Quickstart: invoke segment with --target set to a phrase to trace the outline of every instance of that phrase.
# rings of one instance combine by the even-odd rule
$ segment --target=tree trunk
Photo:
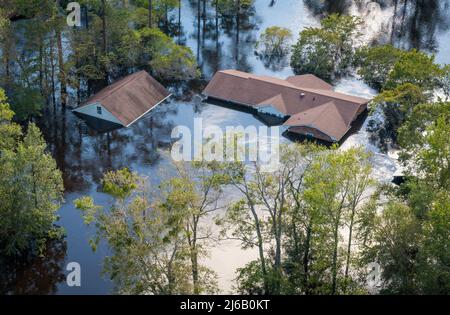
[[[53,44],[54,46],[53,40],[50,44],[50,59],[51,73],[51,77],[52,95],[53,107],[54,123],[56,123],[57,108],[56,107],[56,93],[55,74],[54,55],[54,51]],[[56,125],[54,128],[56,133]]]
[[[259,221],[259,218],[257,214],[252,201],[247,197],[255,223],[255,227],[258,241],[258,246],[259,256],[261,263],[261,269],[263,274],[264,282],[264,287],[265,291],[264,294],[270,294],[270,290],[268,281],[267,270],[265,261],[263,244],[264,244],[262,236],[261,229]]]
[[[354,213],[352,213],[349,229],[349,237],[347,249],[346,265],[345,270],[345,281],[347,285],[347,283],[349,271],[350,260],[351,252],[352,234],[354,217]]]
[[[337,258],[339,235],[339,231],[338,230],[339,228],[337,223],[334,228],[334,247],[333,251],[332,270],[332,295],[336,294],[337,288]]]
[[[303,260],[303,270],[304,274],[303,277],[303,281],[305,292],[305,294],[309,295],[310,293],[309,282],[308,284],[309,278],[309,256],[311,241],[312,228],[312,224],[313,223],[309,222],[306,232],[305,246]]]
[[[107,37],[106,32],[107,34],[106,27],[106,0],[102,0],[102,26],[103,44],[103,52],[106,56],[107,50]]]
[[[395,26],[397,17],[398,5],[398,0],[394,0],[394,12],[392,20],[392,27],[391,31],[390,40],[391,45],[392,45],[394,40]]]
[[[60,83],[61,87],[60,95],[61,105],[63,109],[64,110],[65,110],[67,102],[67,87],[65,70],[63,56],[62,40],[61,35],[61,31],[60,31],[57,26],[56,31],[56,36],[58,51],[59,76]]]
[[[201,0],[197,0],[197,62],[199,62],[200,58],[200,35],[201,15]]]
[[[236,57],[236,63],[239,59],[239,48],[240,30],[240,9],[241,5],[240,4],[240,0],[237,0],[236,17],[236,53],[235,59]]]
[[[148,2],[149,9],[148,7],[148,24],[149,28],[152,28],[152,14],[153,6],[153,2],[154,1],[150,0]]]
[[[192,270],[192,274],[194,290],[194,294],[198,295],[199,293],[200,295],[199,280],[198,268],[197,235],[197,227],[198,219],[194,215],[193,220],[193,225],[192,238],[189,238],[190,247],[190,251]]]
[[[282,272],[281,259],[282,234],[282,210],[283,206],[281,205],[277,215],[276,217],[275,236],[275,247],[276,245],[275,252],[274,267],[277,273],[277,277],[278,277],[275,282],[276,285],[273,292],[272,293],[276,294],[280,294],[281,288],[281,276]]]
[[[102,0],[102,24],[103,44],[103,53],[105,57],[107,53],[107,31],[106,12],[106,0]],[[104,67],[103,72],[104,70],[104,80],[103,84],[106,85],[107,85],[108,81],[108,71],[106,67],[106,65],[102,66]]]
[[[203,43],[205,41],[206,31],[206,15],[207,17],[206,8],[206,0],[203,0],[203,11],[202,16],[203,24],[202,39]]]
[[[3,58],[5,66],[5,72],[6,80],[9,81],[10,75],[10,60],[9,47],[3,47]]]
[[[45,97],[44,89],[43,85],[43,79],[44,65],[43,60],[44,56],[43,51],[43,45],[41,40],[39,47],[39,79],[40,91],[41,95]]]
[[[164,24],[165,30],[167,34],[169,32],[168,17],[168,5],[166,2],[164,8],[165,9]]]
[[[33,186],[32,191],[33,189],[34,203],[35,208],[39,207],[38,206],[37,193],[36,174],[35,171],[35,167],[34,163],[32,163],[31,168],[32,178],[33,184],[32,184]]]
[[[181,25],[181,7],[182,5],[181,0],[179,0],[178,17],[178,27],[179,43],[181,43],[182,28]]]

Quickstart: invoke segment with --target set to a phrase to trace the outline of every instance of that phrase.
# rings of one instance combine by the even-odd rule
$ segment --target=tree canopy
[[[321,20],[321,27],[308,27],[301,31],[298,42],[294,45],[291,60],[291,66],[296,74],[314,74],[327,81],[333,80],[335,78],[349,73],[350,68],[353,63],[355,51],[357,46],[356,42],[359,35],[358,26],[362,23],[359,18],[352,16],[333,14]]]
[[[54,225],[57,218],[56,212],[61,204],[63,195],[63,186],[61,172],[57,169],[56,164],[50,154],[46,152],[46,144],[42,137],[39,128],[34,124],[30,124],[23,136],[20,126],[11,122],[14,113],[10,110],[3,90],[0,90],[0,129],[2,133],[0,145],[0,197],[1,201],[0,206],[0,253],[7,255],[20,255],[26,250],[40,252],[44,250],[47,240],[61,236],[61,230]]]

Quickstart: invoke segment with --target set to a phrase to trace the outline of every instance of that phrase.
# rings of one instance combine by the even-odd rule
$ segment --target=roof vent
[[[305,93],[301,93],[300,96],[302,99],[305,95]]]

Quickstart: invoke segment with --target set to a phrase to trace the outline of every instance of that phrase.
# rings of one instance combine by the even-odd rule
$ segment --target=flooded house
[[[307,137],[329,142],[339,142],[350,130],[354,121],[367,109],[368,99],[352,96],[334,91],[333,86],[313,75],[299,75],[281,79],[273,77],[256,75],[235,70],[223,70],[216,73],[203,92],[207,99],[223,101],[238,105],[255,109],[258,115],[271,116],[279,119],[279,125],[285,126],[287,131]]]
[[[91,122],[94,120],[96,125],[107,124],[111,124],[119,126],[128,127],[148,113],[158,105],[168,98],[171,94],[157,81],[145,71],[140,71],[127,76],[111,84],[92,96],[78,107],[72,110],[77,115]]]

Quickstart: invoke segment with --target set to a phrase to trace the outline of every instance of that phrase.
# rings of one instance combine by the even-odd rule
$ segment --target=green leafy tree
[[[369,156],[362,149],[354,148],[341,152],[332,152],[319,156],[305,175],[305,184],[303,197],[307,207],[313,218],[312,230],[318,236],[314,241],[320,249],[317,255],[321,258],[315,262],[322,268],[320,272],[325,272],[321,293],[335,294],[342,293],[348,293],[351,286],[359,287],[354,282],[349,272],[353,256],[352,252],[354,239],[353,234],[360,228],[359,223],[361,209],[364,199],[371,195],[367,191],[374,183],[370,177],[371,168],[368,160]],[[342,231],[345,226],[349,230],[345,248],[341,248],[342,236]]]
[[[401,158],[405,165],[405,174],[407,181],[400,188],[395,191],[399,198],[395,198],[392,194],[387,194],[388,203],[383,207],[383,212],[377,216],[373,238],[364,251],[371,259],[375,259],[381,265],[384,284],[383,292],[397,294],[449,294],[448,280],[450,275],[448,271],[449,252],[448,247],[450,242],[448,233],[450,176],[449,165],[450,148],[447,140],[450,135],[449,123],[450,109],[450,103],[430,103],[420,105],[414,108],[408,119],[400,130]]]
[[[436,190],[447,190],[450,186],[450,172],[448,160],[449,156],[449,148],[448,143],[445,139],[449,136],[450,106],[449,102],[426,103],[417,106],[399,131],[399,137],[402,150],[401,155],[401,160],[405,162],[409,171],[412,175],[421,179]]]
[[[371,47],[365,46],[358,50],[356,54],[355,63],[359,66],[358,73],[366,84],[379,91],[384,87],[394,66],[397,62],[402,54],[401,50],[396,48],[391,45],[383,45]]]
[[[420,51],[415,50],[405,51],[389,45],[371,47],[365,46],[357,51],[355,63],[358,67],[358,73],[367,84],[377,90],[393,90],[398,87],[407,83],[415,85],[419,87],[426,93],[430,93],[439,87],[441,79],[444,73],[442,68],[435,62],[434,57]]]
[[[187,294],[212,293],[217,291],[215,274],[199,262],[204,253],[200,240],[205,236],[200,234],[199,220],[212,209],[203,208],[210,200],[209,189],[203,190],[204,195],[196,195],[194,182],[184,177],[177,177],[164,182],[159,191],[151,191],[147,181],[126,169],[106,173],[103,179],[103,190],[114,198],[115,202],[110,210],[95,205],[91,197],[83,197],[75,201],[76,207],[83,211],[86,224],[95,224],[97,232],[95,237],[90,243],[94,250],[100,240],[106,239],[114,254],[104,260],[104,270],[116,284],[116,290],[121,293],[144,294]]]
[[[445,65],[443,68],[443,74],[440,80],[440,85],[446,101],[450,100],[450,65]]]
[[[191,289],[188,279],[188,265],[185,257],[183,243],[178,233],[172,233],[168,215],[164,209],[150,203],[148,192],[142,179],[127,169],[106,173],[103,179],[104,191],[109,194],[116,200],[111,209],[105,209],[96,205],[91,197],[85,197],[75,200],[76,207],[82,211],[86,224],[95,224],[97,233],[91,241],[91,245],[94,251],[101,239],[105,239],[112,251],[112,255],[104,260],[104,272],[108,274],[114,282],[118,292],[132,294],[165,294],[188,293]]]
[[[257,48],[261,48],[263,54],[270,57],[283,56],[288,52],[289,48],[289,43],[292,38],[292,34],[290,30],[282,27],[277,26],[273,26],[265,29],[265,30],[260,36],[260,38],[256,45]]]
[[[337,77],[348,73],[354,59],[356,43],[359,33],[357,29],[361,22],[357,17],[333,14],[321,21],[321,28],[309,27],[302,31],[298,41],[293,47],[293,51],[291,59],[291,66],[296,74],[302,74],[309,73],[317,75],[321,78],[329,81]]]
[[[413,84],[422,88],[426,92],[432,93],[436,89],[439,87],[439,80],[442,76],[443,72],[440,66],[436,64],[434,56],[430,56],[425,53],[413,49],[413,50],[403,53],[393,67],[389,75],[384,89],[393,89],[403,84],[408,83]]]
[[[214,212],[220,209],[219,200],[222,196],[222,191],[223,177],[218,166],[213,163],[206,164],[201,162],[195,162],[190,169],[185,164],[176,163],[177,176],[164,182],[161,187],[164,200],[167,200],[163,204],[173,216],[174,220],[178,221],[181,227],[187,243],[188,253],[190,258],[193,288],[193,294],[200,294],[215,291],[215,275],[213,271],[207,268],[200,263],[200,259],[208,254],[208,247],[211,246],[212,232],[208,225],[208,220]],[[207,284],[209,280],[211,283]]]
[[[427,101],[427,97],[424,93],[421,88],[410,83],[405,83],[392,90],[385,90],[373,99],[370,105],[373,111],[380,111],[383,116],[383,122],[376,125],[371,125],[370,129],[383,150],[387,150],[389,146],[397,146],[398,140],[398,130],[405,122],[416,106]]]
[[[450,225],[450,199],[448,195],[444,193],[439,195],[435,200],[431,209],[428,214],[428,219],[424,224],[423,230],[424,232],[424,241],[419,256],[419,261],[418,268],[419,272],[418,279],[423,293],[430,294],[439,294],[448,295],[450,291],[450,281],[449,262],[450,256],[448,248],[450,241],[449,235]]]
[[[237,201],[230,205],[224,217],[218,222],[222,228],[222,237],[236,239],[240,241],[243,249],[254,248],[258,249],[258,260],[251,263],[241,270],[237,279],[241,281],[237,286],[242,293],[261,292],[265,294],[279,294],[283,292],[282,249],[283,245],[284,223],[289,207],[287,195],[288,185],[291,175],[294,171],[300,172],[303,165],[303,159],[310,150],[294,145],[292,146],[283,146],[280,153],[282,162],[278,170],[272,173],[264,172],[259,164],[255,162],[251,169],[240,163],[232,163],[225,165],[224,171],[228,180],[228,184],[239,192],[242,197]],[[249,288],[249,279],[257,280],[253,289]],[[253,274],[243,274],[249,271]]]
[[[11,121],[15,113],[10,109],[4,90],[0,89],[0,132],[2,136],[0,138],[0,150],[13,150],[16,146],[19,141],[21,134],[22,134],[20,126],[11,122]]]
[[[421,229],[420,224],[408,206],[400,202],[393,199],[384,207],[382,213],[376,216],[371,239],[370,246],[365,250],[364,255],[366,263],[375,261],[381,265],[382,293],[399,294],[412,294],[417,293],[416,280],[418,252],[420,247]]]
[[[24,137],[22,139],[20,128],[10,121],[13,113],[9,108],[4,96],[4,92],[0,90],[0,128],[3,132],[0,149],[0,202],[0,253],[7,255],[14,255],[21,254],[26,250],[42,252],[45,248],[46,243],[49,239],[61,236],[61,230],[53,224],[57,219],[56,213],[62,201],[63,193],[63,187],[62,176],[50,154],[46,153],[46,145],[39,130],[34,124],[30,124]]]
[[[140,39],[143,54],[142,57],[142,61],[143,65],[148,67],[152,74],[159,79],[167,81],[175,80],[176,81],[194,79],[200,76],[196,61],[191,50],[187,47],[176,44],[171,38],[158,29],[154,28],[144,28],[138,31],[138,35]]]

